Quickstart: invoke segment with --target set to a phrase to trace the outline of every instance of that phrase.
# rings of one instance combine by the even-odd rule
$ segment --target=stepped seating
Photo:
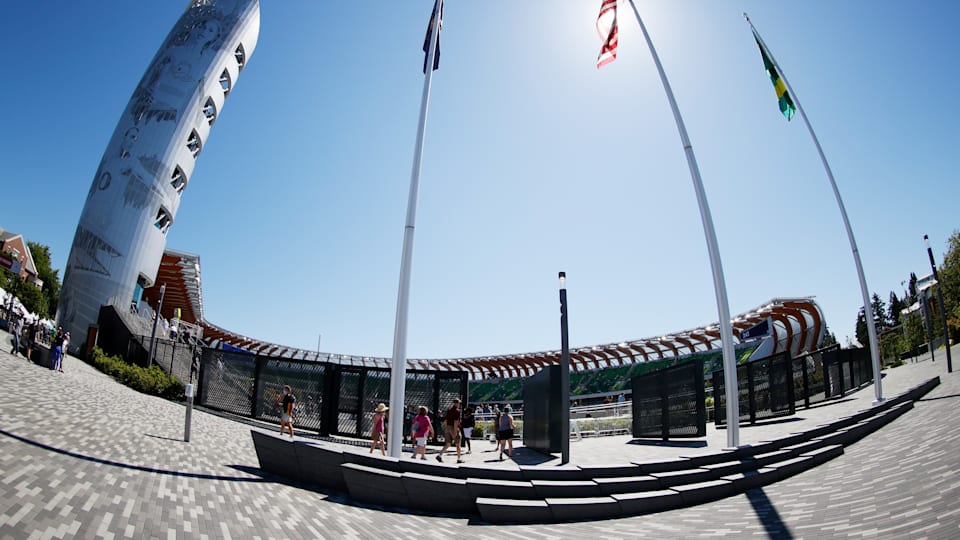
[[[356,453],[320,443],[288,441],[256,431],[251,431],[262,470],[319,486],[349,492],[352,499],[380,505],[462,515],[478,515],[487,522],[553,522],[629,516],[694,505],[726,497],[782,480],[842,455],[844,446],[854,443],[910,410],[914,402],[939,384],[939,376],[885,402],[846,417],[780,438],[726,450],[682,456],[676,459],[593,466],[495,468],[450,465]]]

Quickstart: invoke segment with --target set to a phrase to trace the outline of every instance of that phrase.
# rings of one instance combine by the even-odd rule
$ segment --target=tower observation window
[[[245,65],[245,51],[243,47],[242,43],[238,45],[235,51],[235,58],[237,62],[238,66],[238,71],[243,69]]]
[[[202,111],[208,122],[211,127],[216,119],[217,113],[216,105],[213,100],[212,97],[208,97],[203,107]]]
[[[171,186],[175,189],[177,193],[182,193],[185,188],[187,181],[186,177],[182,170],[179,166],[175,166],[174,170],[171,177]]]
[[[162,207],[161,207],[158,212],[157,216],[155,220],[154,226],[162,232],[160,233],[166,234],[170,227],[172,223],[172,219],[167,211]]]
[[[192,131],[187,141],[186,146],[191,153],[195,158],[199,155],[202,149],[202,143],[200,139],[199,135],[196,130],[192,130]]]
[[[232,87],[232,83],[230,75],[228,70],[224,69],[220,77],[219,81],[224,94],[224,96],[228,95]]]

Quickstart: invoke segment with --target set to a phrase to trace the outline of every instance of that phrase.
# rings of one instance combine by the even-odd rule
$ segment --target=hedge
[[[100,348],[94,348],[91,354],[90,363],[100,371],[114,378],[121,383],[133,389],[146,394],[173,400],[181,399],[185,389],[183,384],[173,376],[169,375],[156,365],[146,368],[129,364],[117,356],[107,356]]]

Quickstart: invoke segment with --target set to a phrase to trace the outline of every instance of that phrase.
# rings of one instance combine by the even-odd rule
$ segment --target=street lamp
[[[148,368],[152,365],[155,348],[155,342],[158,322],[160,317],[165,291],[165,284],[162,284],[160,290],[160,297],[158,303],[157,310],[154,319],[148,356]]]
[[[561,345],[560,402],[560,409],[562,430],[561,435],[561,464],[569,464],[570,413],[569,400],[570,374],[570,358],[568,332],[566,281],[565,272],[559,272],[559,293],[561,312]]]
[[[928,235],[924,235],[924,240],[935,281],[937,282],[937,297],[939,305],[942,323],[943,338],[946,350],[947,360],[947,365],[948,373],[952,372],[952,360],[949,339],[942,289],[932,251],[929,241]]]

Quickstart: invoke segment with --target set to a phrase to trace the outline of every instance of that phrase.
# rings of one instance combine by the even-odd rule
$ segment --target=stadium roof
[[[279,358],[329,362],[347,365],[388,368],[392,362],[390,358],[328,353],[302,349],[269,342],[235,333],[209,322],[203,318],[199,256],[168,250],[164,254],[156,283],[167,283],[166,297],[163,315],[170,316],[174,306],[184,307],[181,319],[203,326],[204,340],[211,346],[225,344],[261,355]],[[571,367],[575,372],[649,361],[682,357],[690,354],[721,349],[719,324],[713,323],[665,335],[570,349]],[[773,342],[772,354],[788,351],[795,355],[816,349],[824,334],[825,325],[821,309],[811,297],[775,298],[764,304],[734,317],[732,321],[736,342],[740,342],[744,332],[768,320],[769,327],[763,335]],[[501,355],[442,359],[407,359],[408,369],[466,371],[471,379],[500,378],[532,375],[543,367],[560,363],[561,350],[551,350]],[[744,342],[757,339],[744,337]]]

